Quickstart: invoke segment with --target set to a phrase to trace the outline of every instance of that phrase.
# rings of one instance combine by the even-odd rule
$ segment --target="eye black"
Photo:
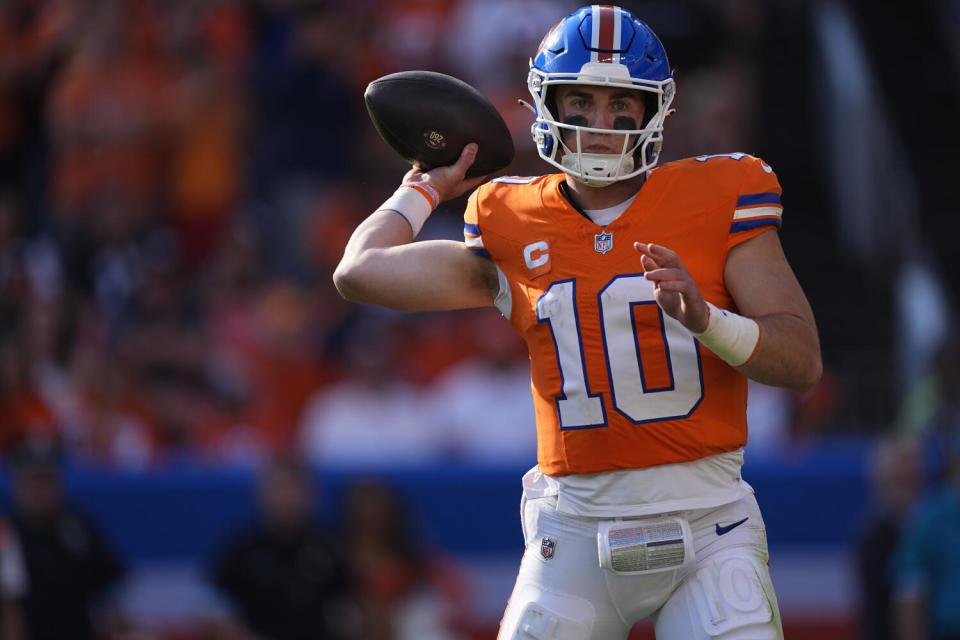
[[[583,116],[577,115],[573,115],[565,118],[563,123],[572,126],[588,126],[588,120]]]

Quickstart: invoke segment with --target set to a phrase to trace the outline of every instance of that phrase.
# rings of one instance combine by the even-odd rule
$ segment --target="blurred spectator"
[[[949,445],[944,484],[922,501],[910,518],[897,549],[895,587],[898,640],[960,640],[960,439],[955,438]]]
[[[43,163],[48,147],[43,122],[45,107],[51,83],[74,37],[78,5],[68,0],[10,0],[0,4],[0,187],[17,187],[23,204],[30,204],[31,214],[42,207],[35,199],[43,199],[45,188],[41,181],[44,172]]]
[[[225,290],[213,292],[210,297],[210,359],[206,362],[211,381],[219,393],[225,393],[241,405],[239,417],[253,428],[256,440],[264,450],[284,451],[297,441],[297,429],[305,406],[316,390],[333,379],[337,370],[336,364],[323,361],[320,343],[325,337],[318,329],[318,319],[323,311],[309,291],[285,279],[272,278],[268,281],[228,286]]]
[[[399,361],[397,328],[389,318],[367,318],[354,328],[348,339],[345,354],[348,370],[347,379],[318,391],[306,406],[301,426],[302,447],[311,461],[325,465],[406,465],[439,459],[443,453],[443,439],[439,427],[430,421],[426,404],[422,400],[419,391],[400,378],[396,368]]]
[[[938,483],[946,472],[946,456],[960,433],[960,341],[952,337],[941,347],[928,374],[920,378],[908,391],[901,406],[897,420],[897,427],[900,432],[923,441],[930,479]],[[956,336],[955,330],[949,334]]]
[[[0,519],[0,640],[22,640],[26,638],[21,603],[27,589],[26,572],[22,551],[16,532],[5,519]]]
[[[525,94],[525,88],[517,82],[527,74],[530,52],[536,50],[537,44],[557,18],[576,8],[577,4],[570,0],[464,0],[455,4],[446,33],[445,50],[446,64],[463,74],[463,78],[486,94],[492,92],[510,92],[515,98]],[[522,14],[523,20],[515,19]]]
[[[49,441],[33,439],[23,444],[15,452],[11,461],[13,476],[13,507],[12,522],[20,538],[26,569],[27,590],[23,600],[24,615],[28,638],[32,640],[91,639],[99,636],[98,628],[108,617],[96,615],[95,607],[108,605],[111,590],[118,586],[125,572],[119,558],[94,522],[65,504],[61,482],[59,452]]]
[[[747,417],[749,433],[749,442],[747,452],[751,459],[755,457],[772,457],[784,452],[790,441],[790,430],[794,412],[795,401],[794,395],[786,389],[764,385],[753,380],[748,380],[748,394]]]
[[[866,640],[891,640],[895,638],[895,618],[893,614],[893,559],[903,526],[922,489],[922,461],[920,451],[915,441],[898,437],[888,437],[878,441],[873,450],[868,471],[873,499],[869,513],[858,534],[856,542],[856,571],[860,596],[860,637]]]
[[[182,2],[178,16],[182,37],[176,44],[180,55],[182,90],[178,99],[177,143],[172,154],[170,215],[175,226],[188,263],[198,265],[208,258],[238,205],[242,194],[241,181],[245,165],[249,97],[243,89],[246,85],[246,72],[250,50],[249,11],[245,3]]]
[[[156,213],[169,165],[169,140],[174,128],[178,101],[182,99],[183,83],[164,47],[164,15],[149,2],[98,2],[85,12],[73,54],[57,79],[50,100],[48,118],[53,137],[53,205],[60,222],[71,225],[104,222],[104,203],[117,207],[123,224],[138,228]]]
[[[521,357],[523,345],[504,318],[495,309],[473,312],[458,321],[459,330],[468,330],[476,337],[477,349],[476,355],[448,369],[427,393],[432,412],[430,420],[438,426],[438,435],[446,441],[446,447],[456,456],[489,464],[533,463],[536,457],[536,434],[532,402],[529,391],[530,373],[528,361]]]
[[[25,352],[24,346],[9,338],[5,339],[0,338],[0,447],[8,451],[25,439],[35,436],[55,437],[56,427],[52,411],[35,387],[31,378],[30,363]]]
[[[252,527],[238,534],[229,542],[214,568],[214,583],[231,601],[237,612],[236,626],[226,625],[221,634],[229,639],[268,638],[272,640],[345,639],[360,638],[361,619],[351,575],[336,543],[314,520],[314,498],[308,469],[293,459],[278,459],[268,466],[259,479],[258,494],[260,518]]]
[[[360,578],[364,603],[369,625],[365,640],[455,640],[468,637],[473,624],[468,605],[468,591],[463,576],[451,559],[433,550],[423,549],[416,541],[411,522],[412,515],[388,485],[373,481],[356,483],[348,492],[346,505],[347,525],[347,539],[350,544],[350,558]]]
[[[358,145],[354,134],[358,112],[358,94],[351,82],[350,74],[358,71],[350,62],[363,53],[364,45],[354,36],[359,23],[346,20],[344,7],[331,3],[297,2],[257,2],[253,18],[253,55],[249,71],[252,82],[253,123],[248,171],[251,194],[257,206],[251,209],[271,265],[278,270],[295,274],[299,268],[293,229],[299,229],[315,193],[326,183],[349,179]]]

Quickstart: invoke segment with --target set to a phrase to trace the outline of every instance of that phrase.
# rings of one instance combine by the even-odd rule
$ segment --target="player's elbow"
[[[797,372],[793,385],[791,385],[794,391],[803,392],[810,390],[820,382],[823,374],[823,368],[822,359],[819,350],[816,350],[807,357]]]
[[[364,279],[361,266],[355,262],[342,260],[333,273],[333,281],[337,290],[344,299],[351,302],[364,302]]]

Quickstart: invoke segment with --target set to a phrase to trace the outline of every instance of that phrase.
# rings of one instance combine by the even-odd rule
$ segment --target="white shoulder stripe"
[[[501,176],[491,180],[492,183],[515,184],[529,184],[539,176]]]
[[[761,217],[766,217],[773,216],[782,217],[782,207],[770,206],[772,207],[760,207],[741,209],[735,210],[733,218],[735,220],[740,220]]]

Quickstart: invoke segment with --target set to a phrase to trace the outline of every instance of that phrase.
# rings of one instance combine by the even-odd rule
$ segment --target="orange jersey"
[[[565,174],[528,178],[500,178],[479,188],[470,198],[465,214],[465,242],[470,249],[493,259],[509,287],[503,287],[497,303],[529,347],[540,470],[552,476],[636,468],[688,461],[737,449],[746,443],[746,378],[700,344],[686,328],[658,308],[633,242],[653,242],[676,250],[706,299],[722,308],[736,309],[722,277],[727,253],[732,247],[781,223],[780,185],[770,166],[747,154],[725,154],[680,160],[654,169],[629,208],[605,228],[595,224],[576,210],[559,190]]]

